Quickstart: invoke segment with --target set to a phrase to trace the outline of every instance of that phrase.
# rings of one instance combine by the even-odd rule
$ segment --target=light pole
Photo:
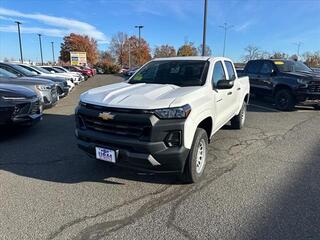
[[[202,56],[205,56],[206,42],[206,30],[207,14],[207,0],[204,0],[204,15],[203,30],[203,36],[202,51]]]
[[[39,43],[40,49],[41,59],[41,63],[43,66],[43,59],[42,48],[41,37],[42,35],[41,34],[37,34],[39,37]]]
[[[302,42],[298,41],[300,42],[294,43],[297,47],[297,55],[299,59],[300,49],[300,48],[302,44]]]
[[[140,66],[141,60],[141,29],[145,26],[141,25],[136,25],[135,28],[138,28],[139,34],[139,50],[138,63]]]
[[[20,28],[21,22],[17,21],[14,22],[17,24],[18,30],[19,41],[20,49],[20,59],[21,63],[23,63],[23,59],[22,48],[21,35]]]
[[[54,42],[51,42],[52,50],[52,56],[53,60],[52,64],[54,65],[55,61],[54,50]]]
[[[231,25],[228,25],[228,23],[224,23],[224,25],[222,26],[218,26],[224,29],[224,43],[223,52],[223,56],[225,56],[226,42],[227,34],[227,30],[228,30],[233,27],[235,26]]]

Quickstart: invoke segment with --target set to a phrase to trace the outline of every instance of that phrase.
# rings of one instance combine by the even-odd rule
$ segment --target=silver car
[[[55,83],[49,80],[27,77],[18,77],[15,75],[1,68],[0,69],[0,83],[5,83],[14,84],[26,87],[34,91],[39,97],[41,101],[42,106],[45,108],[49,108],[56,104],[59,98],[58,94],[57,93],[57,87]]]

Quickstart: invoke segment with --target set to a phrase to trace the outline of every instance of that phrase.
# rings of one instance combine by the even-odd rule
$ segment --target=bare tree
[[[272,54],[273,55],[269,57],[272,59],[288,59],[289,57],[289,55],[283,52],[275,52]]]
[[[124,62],[125,48],[125,44],[128,38],[128,36],[126,33],[122,32],[118,32],[117,34],[112,37],[110,44],[109,50],[114,58],[116,58],[119,65],[123,66]]]
[[[307,52],[302,55],[305,62],[309,67],[319,67],[320,65],[320,51],[316,51],[318,52],[310,53],[312,52]]]
[[[207,45],[206,44],[205,52],[205,56],[210,56],[212,55],[212,51],[210,47]],[[203,44],[200,44],[197,49],[199,55],[200,55],[201,57],[202,53]]]
[[[245,55],[243,57],[244,62],[246,62],[250,60],[254,60],[262,58],[261,57],[261,49],[259,47],[252,45],[247,46],[244,50],[245,50]]]

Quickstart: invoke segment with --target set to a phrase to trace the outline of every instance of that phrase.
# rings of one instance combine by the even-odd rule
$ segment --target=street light
[[[224,25],[222,26],[218,26],[224,29],[224,43],[223,52],[223,56],[225,56],[226,43],[227,31],[228,30],[233,27],[235,26],[231,25],[228,26],[228,23],[224,23]]]
[[[51,42],[52,50],[52,56],[53,60],[52,64],[54,65],[55,61],[54,50],[54,42]]]
[[[43,64],[43,59],[42,48],[41,37],[42,35],[41,34],[37,34],[39,37],[39,44],[40,48],[41,60],[42,66]]]
[[[135,28],[138,28],[139,32],[139,53],[138,62],[139,66],[141,62],[141,42],[140,44],[141,40],[141,29],[145,26],[141,25],[136,25]]]
[[[206,42],[206,30],[207,14],[207,0],[204,0],[204,15],[203,30],[203,36],[202,51],[202,56],[205,56]]]
[[[21,63],[23,63],[23,59],[22,48],[21,36],[20,29],[21,22],[17,21],[14,22],[17,24],[18,30],[19,41],[20,49],[20,59]]]
[[[299,59],[300,50],[300,46],[301,48],[302,42],[300,41],[296,43],[294,43],[297,47],[297,55]]]

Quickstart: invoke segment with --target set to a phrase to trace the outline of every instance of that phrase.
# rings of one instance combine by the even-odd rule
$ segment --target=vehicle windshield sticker
[[[134,78],[133,80],[139,81],[143,79],[143,78],[142,74],[137,74]]]
[[[277,65],[283,65],[285,63],[282,61],[275,61],[274,63]]]

